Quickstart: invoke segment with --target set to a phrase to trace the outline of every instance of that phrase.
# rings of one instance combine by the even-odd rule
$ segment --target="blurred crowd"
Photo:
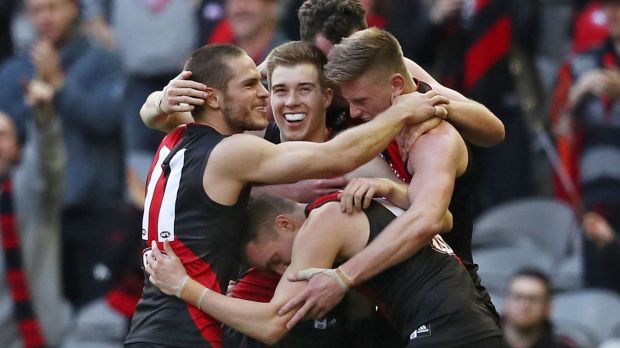
[[[0,347],[38,346],[85,347],[84,342],[98,337],[121,345],[142,287],[140,231],[147,173],[152,157],[164,134],[145,127],[138,111],[150,93],[161,89],[181,71],[182,64],[192,50],[207,43],[235,43],[260,64],[274,46],[300,37],[296,12],[304,0],[4,0],[0,5],[0,227],[2,238],[0,260]],[[443,84],[487,106],[504,123],[506,136],[502,144],[487,148],[472,147],[476,168],[476,214],[483,217],[499,207],[533,197],[562,203],[578,226],[570,252],[577,257],[578,280],[567,286],[556,286],[552,269],[522,271],[506,283],[504,303],[506,340],[514,347],[571,347],[586,343],[551,337],[551,294],[557,290],[574,291],[585,288],[606,288],[606,294],[620,303],[620,102],[620,0],[361,0],[368,24],[389,30],[400,42],[405,53]],[[620,337],[620,320],[616,319],[616,337]],[[597,337],[596,344],[609,337]]]

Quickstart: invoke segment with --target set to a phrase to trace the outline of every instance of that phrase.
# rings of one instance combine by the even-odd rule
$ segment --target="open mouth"
[[[306,119],[307,114],[305,113],[285,113],[284,116],[287,122],[292,123],[299,123]]]

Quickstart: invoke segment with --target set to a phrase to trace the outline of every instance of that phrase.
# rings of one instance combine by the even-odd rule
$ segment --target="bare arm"
[[[405,59],[407,67],[412,76],[420,80],[428,83],[434,90],[450,99],[450,103],[446,108],[448,112],[447,120],[455,126],[461,133],[466,140],[477,146],[490,146],[495,145],[503,141],[505,136],[505,132],[503,124],[490,110],[483,105],[479,103],[467,98],[458,92],[442,85],[437,81],[421,67],[411,60]]]
[[[466,149],[462,140],[449,125],[443,125],[420,139],[409,158],[409,164],[413,168],[414,173],[409,189],[410,198],[412,205],[406,212],[390,224],[368,247],[340,267],[350,276],[354,284],[358,284],[383,271],[401,262],[415,253],[441,231],[444,216],[448,208],[453,190],[455,178],[463,172],[467,164]]]
[[[191,113],[196,107],[204,104],[206,86],[204,84],[189,80],[191,73],[190,71],[183,71],[179,75],[169,82],[167,86],[161,91],[156,91],[150,94],[140,110],[140,115],[143,121],[148,127],[163,131],[167,133],[173,130],[180,125],[193,122],[193,118]]]
[[[451,226],[451,215],[446,216],[453,189],[455,178],[463,173],[467,164],[467,154],[465,144],[453,127],[445,123],[421,137],[409,158],[409,163],[415,171],[409,189],[409,193],[412,205],[406,212],[395,220],[366,248],[342,265],[341,269],[349,276],[352,284],[358,284],[413,255],[443,229]],[[332,308],[346,291],[322,274],[311,278],[304,291],[288,302],[278,313],[282,315],[304,302],[304,305],[291,320],[288,325],[293,325],[308,313],[320,315]],[[297,274],[288,278],[293,280],[306,279]]]
[[[264,183],[269,184],[293,182],[309,178],[328,178],[344,174],[369,161],[387,146],[406,123],[435,113],[434,105],[443,103],[446,99],[433,92],[424,94],[413,93],[369,122],[345,131],[326,143],[297,142],[286,142],[275,146],[261,139],[243,134],[233,135],[221,141],[213,150],[205,172],[205,190],[215,200],[225,205],[226,199],[218,200],[239,189],[247,183]]]
[[[302,289],[305,283],[294,283],[282,278],[271,301],[267,303],[260,303],[233,298],[208,290],[201,284],[191,279],[182,287],[177,287],[183,278],[182,265],[168,244],[164,244],[169,257],[163,257],[153,242],[153,252],[150,256],[146,268],[151,276],[151,282],[170,295],[180,292],[180,298],[186,302],[198,306],[200,303],[200,309],[234,329],[268,344],[276,343],[288,330],[285,325],[292,313],[284,317],[277,316],[277,309]],[[293,245],[292,259],[286,273],[296,272],[309,267],[331,267],[337,255],[348,241],[347,236],[352,235],[349,231],[356,230],[369,223],[358,216],[345,218],[346,221],[341,221],[340,217],[333,214],[334,210],[320,208],[314,211],[298,233]],[[332,228],[329,233],[324,232],[326,220]],[[171,278],[172,271],[176,275]]]

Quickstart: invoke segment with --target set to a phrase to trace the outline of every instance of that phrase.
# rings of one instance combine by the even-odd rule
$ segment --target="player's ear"
[[[219,91],[214,89],[210,87],[207,87],[205,92],[207,93],[207,97],[205,101],[206,105],[211,108],[216,110],[221,108],[221,102],[223,97]]]
[[[281,214],[276,216],[275,220],[276,228],[279,232],[291,232],[295,229],[291,220],[288,216]]]
[[[405,82],[404,78],[401,74],[397,73],[396,73],[391,76],[390,80],[392,93],[392,98],[393,98],[402,94],[404,90],[405,86]]]
[[[325,99],[325,108],[329,107],[331,104],[333,99],[334,93],[333,89],[332,89],[328,87],[326,89],[325,87],[324,94],[323,92]]]

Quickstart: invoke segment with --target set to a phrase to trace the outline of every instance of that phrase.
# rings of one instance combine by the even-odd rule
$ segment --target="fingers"
[[[435,94],[430,97],[429,100],[431,103],[431,105],[438,105],[445,104],[449,104],[450,100],[442,95],[436,94],[436,91]],[[433,91],[429,91],[428,93],[427,91],[427,95],[432,92]]]
[[[162,256],[161,252],[159,249],[155,240],[152,240],[151,243],[151,253],[150,255],[156,260],[160,259]]]
[[[308,280],[312,278],[315,275],[324,271],[326,270],[323,268],[309,268],[303,270],[296,273],[290,274],[287,277],[289,281],[299,281]]]
[[[289,312],[293,309],[297,307],[303,302],[305,302],[305,301],[308,296],[306,289],[299,294],[291,299],[278,310],[278,314],[279,316],[283,316]]]
[[[165,251],[167,256],[171,258],[176,258],[177,256],[170,244],[169,241],[164,241],[164,251]]]
[[[304,318],[305,318],[307,314],[313,306],[313,303],[310,301],[306,301],[304,304],[287,323],[287,329],[291,329],[300,321]]]

